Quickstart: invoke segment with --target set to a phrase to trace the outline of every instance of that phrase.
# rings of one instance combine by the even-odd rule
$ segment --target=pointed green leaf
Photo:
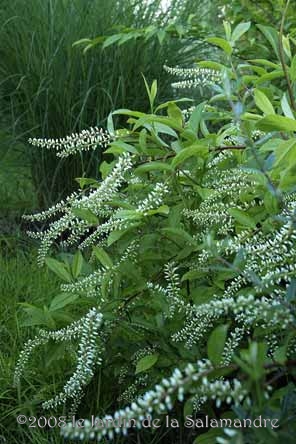
[[[251,217],[245,212],[236,208],[230,208],[229,210],[228,208],[228,213],[241,225],[250,228],[255,228],[256,224],[253,218]]]
[[[82,269],[83,263],[83,258],[82,254],[80,250],[78,250],[75,254],[73,260],[72,267],[72,273],[74,278],[77,278],[80,274]]]
[[[272,104],[266,95],[260,90],[259,89],[255,89],[254,94],[255,102],[258,108],[266,115],[275,114],[275,111]]]
[[[293,56],[295,57],[293,57],[290,69],[290,77],[292,82],[295,82],[296,78],[296,55]]]
[[[219,326],[215,328],[211,334],[207,344],[208,357],[215,367],[221,364],[224,349],[227,335],[228,327],[228,325],[219,325]]]
[[[259,120],[256,124],[256,128],[257,128],[264,131],[296,131],[296,120],[287,117],[276,115],[269,115]]]
[[[285,92],[281,100],[281,106],[285,116],[290,118],[294,119],[294,115],[289,104],[286,93]]]
[[[72,281],[71,275],[70,274],[67,270],[64,263],[60,262],[55,259],[51,258],[46,258],[45,261],[46,264],[51,271],[52,271],[59,277],[63,280],[69,283]]]
[[[252,22],[244,22],[238,24],[233,31],[231,36],[231,40],[232,42],[236,42],[241,36],[249,30],[251,23]]]
[[[212,44],[221,48],[226,54],[231,55],[233,49],[230,43],[226,40],[222,38],[214,37],[209,37],[211,38],[207,38],[206,41]]]
[[[176,120],[177,124],[181,126],[183,125],[183,115],[181,109],[173,102],[172,102],[168,104],[168,116],[172,119]]]
[[[208,152],[208,148],[204,146],[200,145],[193,145],[193,146],[186,148],[182,149],[174,158],[172,162],[172,167],[175,168],[186,160],[191,157],[197,157],[204,158],[205,154]]]
[[[93,212],[88,209],[74,208],[72,211],[74,215],[78,217],[83,220],[84,220],[93,225],[99,224],[98,223],[99,221],[97,217]]]
[[[109,37],[104,41],[103,45],[103,49],[107,48],[107,47],[112,45],[120,40],[122,36],[122,34],[117,34],[113,35]]]
[[[112,268],[113,264],[113,262],[109,255],[108,254],[103,248],[96,246],[93,247],[93,252],[95,256],[101,263],[105,268]]]
[[[55,311],[59,310],[64,307],[73,303],[79,298],[79,295],[74,294],[70,293],[62,293],[55,296],[50,305],[49,310],[51,311]]]
[[[135,374],[136,374],[147,371],[148,370],[155,365],[158,360],[159,355],[157,354],[152,354],[145,356],[142,358],[137,362]]]
[[[173,170],[172,166],[169,164],[164,162],[158,161],[154,161],[147,163],[139,166],[139,167],[136,168],[135,173],[136,174],[144,174],[148,172],[155,171],[168,171],[172,172]]]

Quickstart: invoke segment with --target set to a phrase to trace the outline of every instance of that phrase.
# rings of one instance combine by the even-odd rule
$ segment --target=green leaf
[[[132,220],[134,219],[135,221],[141,219],[142,217],[141,213],[135,210],[120,210],[114,214],[114,217],[117,219],[127,219]]]
[[[291,63],[290,72],[290,77],[292,82],[295,82],[296,78],[296,55],[294,55],[294,56]]]
[[[197,106],[196,107],[191,114],[187,126],[196,134],[198,133],[200,124],[202,119],[204,107],[206,102],[202,102]]]
[[[193,99],[189,98],[182,98],[172,101],[168,101],[161,104],[156,107],[155,112],[156,112],[162,109],[167,108],[171,103],[188,102],[193,102]]]
[[[83,189],[85,186],[90,185],[96,186],[98,185],[98,181],[95,179],[80,177],[82,178],[75,178],[75,179],[78,183],[81,189]]]
[[[153,162],[148,162],[136,168],[135,173],[139,175],[144,174],[148,172],[155,171],[168,171],[172,172],[173,170],[172,166],[169,164],[164,162],[158,161],[151,161]]]
[[[73,47],[81,45],[89,44],[93,41],[91,39],[87,38],[83,38],[81,39],[80,39],[76,41],[72,44],[72,48]]]
[[[172,167],[175,168],[186,160],[191,157],[195,157],[204,158],[206,153],[208,153],[208,148],[202,145],[193,145],[193,146],[186,148],[182,149],[174,158],[172,162]]]
[[[154,366],[158,360],[159,355],[157,354],[151,354],[146,356],[145,356],[138,361],[136,367],[135,374],[141,373],[146,371]]]
[[[287,345],[283,345],[285,346],[278,347],[275,352],[273,356],[273,357],[277,363],[283,364],[286,362],[287,358]]]
[[[283,48],[285,53],[290,60],[292,56],[291,53],[290,42],[288,37],[284,36],[282,38]]]
[[[268,213],[273,215],[278,214],[279,210],[279,203],[277,198],[272,193],[268,192],[266,192],[264,196],[264,205]]]
[[[120,109],[116,110],[111,114],[116,115],[125,115],[129,116],[138,117],[138,118],[146,116],[146,114],[142,112],[137,111],[133,111],[129,109],[127,109],[123,108],[125,109]]]
[[[276,160],[275,159],[274,167],[279,167],[280,165],[281,169],[282,169],[289,166],[289,167],[294,166],[292,165],[296,163],[296,140],[294,139],[289,139],[291,140],[283,141],[276,147],[274,151]]]
[[[112,112],[110,112],[107,119],[107,129],[110,135],[115,136],[115,130],[113,121]]]
[[[220,63],[212,61],[210,61],[204,60],[206,61],[201,61],[197,62],[197,65],[202,68],[208,68],[213,69],[219,71],[221,71],[226,69],[228,68],[224,65]]]
[[[183,240],[183,242],[195,245],[197,243],[196,242],[189,233],[188,234],[185,230],[177,228],[172,228],[169,227],[161,229],[161,232],[165,234],[165,235],[173,240],[177,239]]]
[[[140,151],[145,153],[147,148],[147,131],[144,127],[140,132],[139,137],[139,141]]]
[[[168,104],[168,109],[167,107],[168,112],[168,116],[172,119],[176,120],[177,124],[181,126],[183,125],[183,115],[181,109],[174,103],[172,102]]]
[[[164,40],[165,40],[166,34],[165,30],[161,29],[157,32],[157,37],[159,41],[160,45],[162,45]]]
[[[51,311],[55,311],[59,310],[64,307],[73,303],[79,298],[79,295],[74,294],[70,293],[62,293],[55,296],[50,305],[49,310]]]
[[[257,24],[258,29],[260,30],[269,42],[271,45],[275,53],[279,60],[280,60],[279,51],[279,39],[277,30],[275,28],[268,26]]]
[[[72,273],[74,278],[77,278],[80,274],[82,269],[83,263],[83,258],[82,254],[80,250],[77,250],[77,251],[74,256],[72,266]]]
[[[186,417],[192,414],[194,410],[194,400],[192,398],[188,398],[190,399],[187,399],[184,405],[183,410],[183,415],[186,421]]]
[[[45,261],[46,264],[51,271],[52,271],[59,277],[63,280],[69,283],[73,281],[72,280],[70,273],[67,270],[65,264],[56,260],[57,259],[50,258],[46,258]]]
[[[201,278],[203,276],[203,272],[199,270],[190,270],[183,275],[181,279],[181,282],[184,282],[186,280],[193,280]],[[190,253],[194,251],[195,250],[189,249]]]
[[[227,335],[228,327],[228,325],[219,325],[219,326],[215,328],[211,334],[207,344],[208,357],[215,367],[222,363],[221,362],[225,344]]]
[[[257,89],[255,89],[254,94],[255,102],[257,107],[264,113],[268,115],[273,114],[275,114],[275,111],[272,104],[268,98],[261,90]]]
[[[202,285],[198,285],[198,287],[197,287],[190,292],[190,296],[193,301],[195,305],[201,305],[207,303],[211,300],[212,300],[214,296],[217,292],[217,289],[214,287],[210,287]]]
[[[98,224],[99,221],[97,217],[93,212],[88,209],[75,208],[73,209],[72,210],[73,214],[80,218],[81,219],[86,221],[92,225],[94,225]]]
[[[272,68],[278,69],[280,66],[281,65],[277,64],[265,59],[250,59],[252,60],[248,60],[248,62],[259,64],[266,66],[268,66]]]
[[[116,242],[128,233],[136,228],[137,228],[141,225],[138,223],[137,224],[133,224],[126,229],[122,230],[116,230],[112,231],[107,240],[107,245],[108,247],[112,245],[112,244]]]
[[[122,34],[116,34],[107,38],[104,42],[102,47],[103,49],[107,48],[107,47],[112,45],[120,40],[122,36]]]
[[[120,140],[116,140],[118,141],[115,141],[110,144],[110,148],[109,148],[104,152],[108,153],[121,154],[125,152],[135,153],[139,152],[138,151],[134,146],[124,142]]]
[[[233,49],[230,43],[226,40],[222,38],[215,37],[211,37],[206,39],[207,42],[219,47],[223,50],[226,54],[231,55]]]
[[[276,115],[270,115],[263,118],[256,123],[256,128],[257,128],[264,131],[296,131],[296,120],[287,117]]]
[[[255,228],[256,226],[256,224],[253,218],[251,217],[245,212],[236,208],[232,208],[228,209],[228,212],[241,226],[251,228]]]
[[[19,303],[19,305],[23,307],[23,308],[26,313],[26,319],[22,320],[20,324],[22,328],[23,327],[29,327],[39,325],[44,325],[48,327],[49,328],[56,328],[56,326],[54,321],[46,306],[42,309],[31,304],[27,303]]]
[[[157,122],[153,124],[153,128],[156,132],[157,134],[160,133],[167,134],[177,139],[178,137],[177,133],[169,126],[161,123],[157,123]],[[176,124],[177,125],[179,125],[179,123],[177,119],[173,120]]]
[[[148,84],[144,75],[142,73],[142,77],[143,77],[146,89],[149,99],[151,111],[153,110],[153,107],[155,99],[157,92],[157,80],[153,80],[151,87],[151,89],[150,89]]]
[[[294,119],[294,116],[288,101],[286,93],[285,92],[281,100],[281,106],[285,116],[290,118]]]
[[[242,22],[237,25],[233,31],[231,36],[231,40],[232,42],[236,42],[241,36],[249,30],[251,23],[252,22]]]
[[[226,39],[229,41],[231,38],[231,26],[229,22],[227,21],[223,21],[224,30],[225,30]]]
[[[154,103],[157,93],[157,81],[155,78],[152,83],[151,90],[151,97],[152,103]]]
[[[161,214],[168,215],[169,213],[170,208],[166,205],[161,205],[161,206],[155,209],[149,210],[147,211],[147,215]]]
[[[254,82],[257,85],[267,82],[268,82],[275,79],[282,78],[284,77],[284,71],[282,70],[275,70],[275,71],[268,73],[259,77],[259,79]]]
[[[113,262],[109,255],[108,254],[103,248],[96,246],[93,247],[93,252],[95,256],[101,263],[105,268],[112,268],[113,264]]]

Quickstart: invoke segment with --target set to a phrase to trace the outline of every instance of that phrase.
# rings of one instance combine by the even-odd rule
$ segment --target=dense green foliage
[[[135,419],[139,422],[149,414],[160,419],[167,412],[182,423],[187,415],[202,419],[207,415],[216,420],[235,418],[241,421],[260,417],[269,419],[268,427],[197,429],[182,436],[184,442],[219,442],[224,444],[293,442],[295,431],[295,326],[296,182],[295,103],[296,59],[293,55],[294,42],[272,28],[260,25],[256,28],[274,53],[272,59],[240,60],[239,48],[246,52],[250,22],[241,23],[233,29],[225,22],[225,37],[208,36],[207,42],[221,49],[220,61],[202,61],[193,69],[167,69],[181,79],[176,88],[190,89],[202,86],[205,96],[202,102],[193,105],[188,98],[156,105],[157,81],[145,83],[149,98],[150,113],[120,108],[112,116],[128,116],[125,129],[114,130],[112,119],[107,120],[110,139],[105,161],[100,166],[102,180],[77,178],[80,189],[55,207],[25,219],[49,223],[44,231],[30,234],[41,241],[38,258],[39,265],[45,264],[63,280],[61,291],[47,306],[28,308],[32,323],[43,327],[36,337],[25,345],[16,366],[15,385],[19,384],[37,349],[40,355],[56,348],[55,360],[71,359],[66,381],[61,381],[49,397],[39,396],[44,411],[86,414],[96,414],[101,418],[110,411],[114,418]],[[105,439],[102,429],[85,425],[83,429],[70,423],[61,432],[66,437]],[[168,440],[181,439],[182,428],[169,431]],[[61,246],[72,253],[60,252],[56,259],[49,256],[54,247]],[[114,428],[109,424],[108,435],[125,433],[129,427]],[[72,146],[69,141],[68,151],[79,151],[79,142]],[[79,406],[96,407],[95,412]],[[133,429],[130,439],[138,439]],[[182,110],[187,100],[190,109]]]

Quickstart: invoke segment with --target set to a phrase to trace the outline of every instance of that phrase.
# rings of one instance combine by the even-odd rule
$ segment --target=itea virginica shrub
[[[75,307],[75,314],[82,316],[67,327],[57,330],[43,330],[25,345],[17,364],[15,382],[19,383],[34,349],[46,344],[51,338],[54,342],[67,341],[76,347],[77,367],[58,395],[43,403],[43,408],[48,409],[70,404],[71,411],[76,410],[88,384],[96,379],[98,370],[112,390],[114,413],[96,417],[109,425],[102,428],[85,421],[84,429],[70,422],[61,430],[65,438],[91,439],[112,438],[117,434],[126,435],[133,421],[138,429],[146,415],[156,418],[185,403],[186,416],[214,406],[217,416],[235,411],[245,418],[271,411],[271,405],[280,417],[280,393],[289,398],[295,390],[292,374],[295,365],[296,199],[296,160],[294,134],[296,127],[292,102],[287,99],[286,90],[273,83],[272,67],[268,61],[258,60],[257,76],[246,76],[237,55],[230,61],[232,49],[250,28],[250,24],[242,24],[227,36],[232,40],[208,39],[228,54],[229,66],[205,60],[205,68],[165,69],[187,81],[198,74],[212,89],[219,80],[219,94],[186,110],[186,119],[176,100],[155,106],[157,84],[147,87],[151,110],[150,114],[124,109],[115,112],[128,117],[129,128],[116,130],[112,137],[101,131],[93,136],[93,143],[107,143],[106,160],[101,166],[102,180],[79,178],[80,188],[67,199],[44,212],[26,217],[29,221],[49,221],[46,230],[30,234],[41,241],[37,263],[46,264],[64,280],[61,289]],[[73,153],[80,149],[77,137],[34,143],[40,146],[56,146],[59,153]],[[62,246],[64,250],[75,247],[78,253],[60,261],[47,258]],[[257,86],[261,74],[268,84],[269,96]],[[283,114],[278,105],[278,95],[284,95]],[[126,421],[123,427],[114,425],[117,420]],[[85,306],[89,303],[93,308],[85,315]],[[227,442],[222,429],[219,442]],[[57,242],[63,234],[63,245]],[[71,311],[65,303],[62,309]],[[251,71],[254,61],[248,65]],[[286,117],[288,105],[290,117]]]

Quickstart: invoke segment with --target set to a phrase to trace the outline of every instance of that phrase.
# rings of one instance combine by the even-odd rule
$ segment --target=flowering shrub
[[[69,154],[88,144],[109,143],[106,154],[108,160],[101,165],[102,181],[79,178],[80,190],[47,211],[26,218],[33,221],[48,221],[47,229],[30,235],[41,240],[38,262],[47,265],[63,279],[62,292],[46,311],[54,320],[62,309],[81,314],[81,318],[59,330],[43,330],[25,346],[17,365],[16,384],[20,379],[31,354],[35,348],[49,341],[67,341],[77,349],[77,367],[59,394],[42,404],[44,409],[56,409],[64,403],[75,412],[87,386],[100,366],[104,375],[118,384],[118,408],[112,416],[98,413],[104,423],[109,420],[126,420],[125,427],[116,427],[112,421],[104,428],[85,422],[84,429],[70,422],[61,432],[67,438],[98,439],[128,432],[128,422],[134,418],[137,428],[148,414],[159,419],[167,411],[177,411],[184,401],[184,415],[202,415],[209,411],[213,417],[253,418],[259,414],[269,418],[278,418],[280,428],[277,435],[271,428],[246,430],[213,430],[207,433],[208,442],[235,443],[248,442],[276,442],[277,436],[291,436],[292,421],[287,418],[295,405],[295,377],[296,187],[295,177],[296,161],[294,90],[296,77],[296,64],[289,51],[281,52],[279,64],[259,59],[242,63],[232,52],[251,24],[242,22],[233,30],[225,23],[226,39],[212,37],[207,41],[222,48],[226,64],[204,60],[199,67],[188,71],[169,69],[172,74],[181,75],[187,86],[208,84],[212,96],[186,112],[177,106],[186,99],[155,105],[158,84],[147,85],[151,114],[123,109],[114,113],[128,116],[128,129],[114,131],[111,118],[107,133],[101,131],[86,139],[86,132],[65,140],[33,143],[43,146],[53,145],[62,153]],[[47,256],[59,242],[63,248],[77,247],[77,254],[60,262]],[[192,83],[186,83],[188,74],[193,75]],[[92,308],[85,314],[85,306]]]

